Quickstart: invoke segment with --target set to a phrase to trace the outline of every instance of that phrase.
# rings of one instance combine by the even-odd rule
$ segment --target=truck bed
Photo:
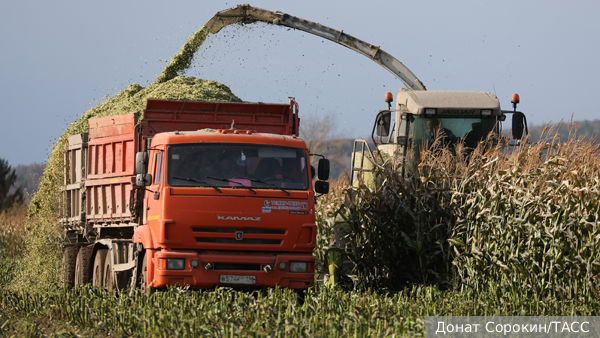
[[[146,107],[141,118],[139,114],[129,114],[89,119],[89,133],[70,138],[65,159],[65,183],[66,187],[64,194],[65,203],[63,224],[67,230],[81,230],[85,222],[100,226],[120,226],[135,222],[137,205],[131,195],[135,181],[135,154],[146,149],[147,141],[158,133],[177,131],[194,131],[207,128],[216,129],[229,129],[234,121],[237,129],[247,129],[259,132],[283,135],[298,135],[299,123],[297,103],[292,99],[286,104],[277,104],[254,102],[213,102],[148,99]]]

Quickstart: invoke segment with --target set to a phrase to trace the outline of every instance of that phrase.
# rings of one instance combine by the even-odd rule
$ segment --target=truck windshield
[[[492,130],[493,132],[496,122],[496,118],[460,118],[454,117],[448,118],[432,117],[414,116],[415,118],[411,125],[410,137],[414,142],[414,144],[432,144],[435,132],[442,133],[443,142],[448,145],[452,145],[462,141],[466,147],[475,148],[479,142],[485,139]]]
[[[178,187],[229,187],[236,188],[306,190],[309,186],[306,153],[303,149],[276,146],[225,144],[181,144],[168,147],[167,174],[167,182],[169,186]]]

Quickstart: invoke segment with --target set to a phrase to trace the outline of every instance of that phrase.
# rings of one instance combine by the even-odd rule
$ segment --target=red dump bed
[[[193,131],[206,128],[219,129],[229,129],[234,119],[238,129],[254,130],[261,133],[269,133],[283,135],[298,135],[297,128],[299,124],[296,101],[290,100],[290,104],[272,104],[244,102],[239,103],[221,102],[176,101],[170,100],[148,99],[142,126],[147,128],[144,135],[150,136],[156,133],[174,131]]]
[[[180,131],[193,131],[207,128],[218,129],[229,129],[234,120],[237,129],[248,129],[263,133],[286,135],[298,134],[299,127],[298,106],[292,98],[288,104],[272,104],[244,102],[237,103],[227,102],[208,102],[149,99],[140,122],[138,113],[89,119],[88,159],[85,170],[87,178],[85,182],[86,198],[86,217],[89,222],[100,224],[113,224],[128,223],[131,219],[129,195],[135,181],[135,153],[144,150],[148,139],[161,132]]]

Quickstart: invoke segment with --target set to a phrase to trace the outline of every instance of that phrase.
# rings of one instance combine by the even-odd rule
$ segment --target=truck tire
[[[78,246],[71,245],[65,247],[63,251],[62,265],[61,276],[62,285],[65,287],[70,288],[74,287],[75,283],[75,271],[77,256],[79,250]]]
[[[110,253],[107,249],[107,254],[105,257],[103,273],[104,279],[103,285],[106,289],[111,290],[115,289],[116,284],[114,278],[112,271],[112,265]]]
[[[107,254],[108,250],[106,249],[99,249],[96,253],[95,259],[94,261],[92,281],[93,286],[104,287],[104,267]]]
[[[93,249],[93,245],[89,245],[84,247],[80,247],[79,251],[77,255],[75,267],[75,272],[74,285],[83,285],[91,283],[91,256]]]
[[[154,293],[155,289],[154,287],[149,287],[148,284],[148,279],[147,258],[147,253],[145,253],[144,256],[142,265],[141,270],[141,288],[143,292],[147,294],[151,294]]]

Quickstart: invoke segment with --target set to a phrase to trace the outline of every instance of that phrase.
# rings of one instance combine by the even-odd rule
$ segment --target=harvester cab
[[[367,182],[371,182],[373,168],[387,161],[395,166],[402,165],[403,175],[405,166],[419,159],[420,151],[426,148],[448,146],[452,147],[461,142],[467,151],[471,151],[491,133],[502,134],[502,124],[508,114],[512,115],[512,141],[509,145],[513,146],[519,144],[528,131],[525,115],[515,109],[520,100],[517,94],[512,96],[513,111],[501,110],[499,100],[493,93],[473,91],[417,91],[400,89],[397,95],[396,109],[391,109],[392,93],[386,93],[385,100],[388,104],[388,109],[379,111],[376,117],[371,136],[371,144],[365,139],[355,139],[351,166],[352,172],[351,179],[353,187],[357,185],[359,175]],[[374,146],[375,152],[370,146]]]

